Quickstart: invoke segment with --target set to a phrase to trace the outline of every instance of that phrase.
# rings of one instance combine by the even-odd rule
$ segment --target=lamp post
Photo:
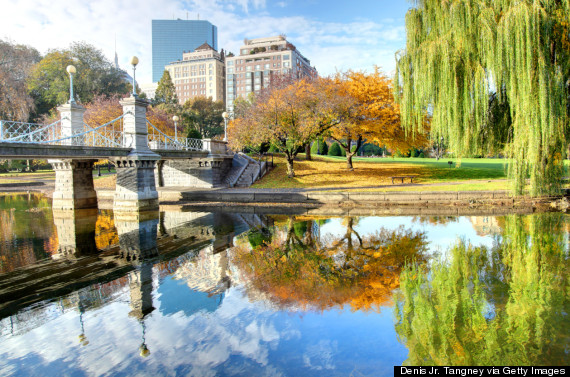
[[[135,80],[136,71],[136,67],[139,62],[139,61],[138,57],[134,56],[132,56],[130,60],[130,63],[133,67],[133,80],[132,85],[133,89],[132,94],[133,97],[137,97],[136,91]]]
[[[71,104],[75,104],[73,89],[73,76],[76,72],[76,70],[75,66],[71,65],[68,65],[66,69],[70,77],[70,96],[69,103]]]
[[[227,125],[228,113],[223,111],[222,116],[224,120],[224,141],[227,142]]]
[[[173,122],[174,120],[175,132],[175,140],[177,143],[177,123],[179,119],[180,118],[176,115],[175,114],[172,118]]]

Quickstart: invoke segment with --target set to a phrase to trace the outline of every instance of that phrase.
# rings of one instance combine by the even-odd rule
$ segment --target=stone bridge
[[[0,158],[32,159],[48,159],[56,173],[55,190],[53,194],[53,208],[61,209],[97,208],[97,197],[93,183],[93,165],[99,159],[109,159],[116,166],[117,174],[114,210],[150,210],[158,208],[158,197],[157,186],[181,186],[207,188],[223,186],[232,167],[233,155],[226,147],[226,142],[209,139],[199,140],[167,136],[147,120],[146,113],[148,103],[134,96],[119,101],[123,107],[123,115],[108,123],[93,128],[84,123],[83,116],[86,109],[74,102],[57,107],[62,119],[49,126],[33,128],[28,124],[13,125],[17,122],[0,121]]]

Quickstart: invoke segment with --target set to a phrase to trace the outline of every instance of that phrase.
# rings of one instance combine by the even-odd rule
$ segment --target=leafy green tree
[[[74,42],[68,49],[58,50],[50,50],[46,56],[34,66],[28,81],[28,88],[36,104],[35,117],[45,114],[57,106],[67,102],[69,98],[69,76],[65,69],[69,65],[74,65],[78,71],[73,77],[75,100],[84,103],[88,103],[97,95],[111,96],[117,94],[128,94],[130,85],[124,80],[122,71],[116,69],[110,61],[104,56],[102,51],[84,42]]]
[[[159,104],[174,105],[178,104],[178,100],[176,94],[176,89],[168,70],[165,70],[160,80],[159,80],[157,88],[155,92],[155,96],[153,104]]]
[[[218,135],[223,135],[224,131],[224,120],[221,114],[225,111],[223,101],[213,101],[211,97],[196,97],[187,101],[182,107],[182,118],[188,130],[197,130],[202,137],[207,138],[211,138]]]
[[[418,0],[406,16],[407,47],[397,55],[396,86],[395,92],[401,107],[401,122],[408,131],[420,131],[429,125],[434,140],[444,137],[450,149],[460,156],[487,153],[494,144],[499,144],[515,162],[508,165],[515,193],[522,194],[526,178],[530,176],[531,195],[560,193],[563,170],[563,159],[568,143],[569,130],[570,30],[570,3],[566,0],[519,1],[507,0],[458,0],[454,1]],[[431,116],[429,122],[425,122],[425,110],[430,109]]]
[[[37,50],[31,47],[22,45],[16,45],[7,41],[0,40],[0,119],[14,120],[19,121],[27,121],[30,113],[34,105],[33,100],[28,93],[26,81],[29,76],[34,64],[40,60],[40,55]]]

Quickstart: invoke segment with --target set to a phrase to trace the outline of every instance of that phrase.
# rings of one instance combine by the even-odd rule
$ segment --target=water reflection
[[[413,261],[424,262],[427,243],[424,234],[400,227],[392,230],[382,228],[371,234],[361,235],[355,228],[359,220],[348,216],[341,221],[345,231],[337,236],[320,237],[318,223],[313,220],[296,221],[293,217],[283,220],[281,226],[275,228],[271,237],[265,237],[262,242],[252,242],[250,237],[232,250],[232,261],[246,276],[253,297],[261,295],[281,308],[300,308],[304,310],[325,310],[337,306],[349,305],[352,310],[379,310],[380,306],[389,304],[391,297],[391,293],[399,284],[399,274],[406,262]]]
[[[493,248],[475,246],[463,241],[453,247],[449,259],[437,261],[428,268],[416,265],[405,270],[401,276],[401,292],[396,309],[397,324],[396,329],[401,339],[410,350],[406,365],[566,365],[570,351],[568,334],[570,334],[569,305],[567,215],[544,214],[540,216],[507,216],[503,238]]]
[[[0,374],[29,375],[41,370],[54,375],[349,375],[392,375],[393,364],[564,364],[568,351],[568,222],[564,215],[454,218],[450,217],[337,218],[172,211],[147,213],[143,216],[109,211],[52,213],[41,209],[52,216],[52,233],[42,232],[36,244],[45,244],[45,239],[55,240],[47,256],[0,274]],[[3,237],[6,246],[22,241]],[[442,249],[453,238],[455,247]],[[2,255],[9,257],[18,253],[13,250]],[[31,237],[21,232],[12,237]]]

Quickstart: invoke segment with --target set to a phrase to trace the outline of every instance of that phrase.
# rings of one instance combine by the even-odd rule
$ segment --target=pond
[[[561,213],[497,216],[387,216],[347,217],[187,211],[177,209],[140,216],[103,210],[52,211],[49,200],[36,194],[0,196],[0,375],[31,376],[168,375],[212,376],[393,375],[394,365],[567,365],[570,356],[569,283],[569,217]]]

